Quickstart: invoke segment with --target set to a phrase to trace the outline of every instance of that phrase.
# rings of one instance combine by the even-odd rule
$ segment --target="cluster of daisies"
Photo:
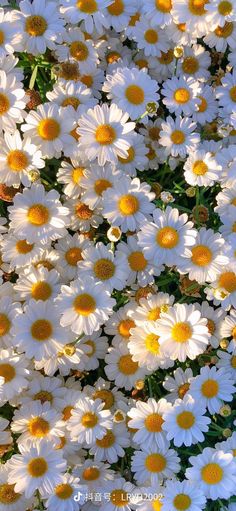
[[[236,0],[4,0],[0,2],[0,463],[0,511],[236,511],[236,414],[234,406],[236,378]]]

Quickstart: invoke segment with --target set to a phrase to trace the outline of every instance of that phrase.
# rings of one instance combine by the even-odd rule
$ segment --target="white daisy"
[[[228,374],[228,372],[232,375],[232,379],[236,384],[236,348],[231,354],[226,351],[217,350],[217,355],[219,359],[216,365],[217,369],[223,367]]]
[[[25,356],[17,354],[12,349],[6,350],[2,349],[0,352],[0,375],[1,379],[0,386],[0,401],[2,405],[16,396],[29,385],[28,378],[31,372],[27,369],[29,362]]]
[[[64,38],[67,45],[58,45],[55,52],[59,62],[63,62],[68,59],[78,62],[79,68],[83,74],[88,74],[97,66],[98,62],[98,54],[91,40],[86,40],[82,31],[78,28],[70,28]]]
[[[78,511],[78,502],[75,500],[79,492],[80,498],[79,502],[81,506],[86,497],[87,487],[84,485],[79,484],[80,479],[71,474],[65,474],[61,483],[55,486],[53,492],[45,502],[45,506],[48,511]]]
[[[122,511],[130,511],[133,509],[132,500],[133,492],[135,487],[131,482],[127,482],[124,478],[117,477],[114,481],[108,482],[107,487],[107,491],[103,497],[102,507],[104,511],[117,511],[118,509]]]
[[[126,427],[123,423],[114,423],[112,429],[109,429],[101,439],[97,438],[94,446],[90,449],[89,453],[94,455],[94,461],[106,461],[111,464],[117,462],[120,457],[122,458],[125,456],[125,452],[124,448],[126,448],[130,446],[129,434]]]
[[[12,343],[13,336],[15,331],[14,330],[16,319],[21,312],[21,308],[19,303],[14,302],[11,296],[6,296],[4,292],[3,295],[0,299],[0,335],[1,347],[5,346],[10,347]]]
[[[184,372],[182,368],[178,367],[173,373],[173,376],[166,375],[163,383],[163,387],[170,393],[165,397],[169,402],[174,403],[178,398],[183,399],[190,387],[190,382],[193,377],[193,373],[191,368],[187,368]]]
[[[20,505],[24,510],[28,507],[33,505],[34,498],[27,499],[22,494],[15,491],[15,484],[8,484],[8,478],[9,470],[8,463],[4,463],[6,464],[1,464],[0,471],[0,496],[1,494],[0,509],[2,511],[18,511]]]
[[[214,282],[211,282],[210,286],[205,289],[207,300],[213,300],[213,302],[216,306],[221,305],[222,308],[227,311],[232,307],[230,306],[236,307],[236,274],[233,270],[229,265],[226,269],[219,274]]]
[[[75,199],[79,197],[82,191],[81,187],[80,182],[84,174],[86,169],[88,168],[88,164],[84,161],[78,157],[74,159],[71,159],[71,163],[65,160],[62,160],[61,165],[57,173],[57,179],[59,183],[63,183],[63,190],[64,194],[70,198]]]
[[[194,121],[199,123],[203,125],[207,122],[213,121],[217,115],[218,107],[216,99],[212,89],[209,85],[201,86],[201,91],[196,95],[200,100],[200,104],[197,105],[197,110],[193,112],[192,117]]]
[[[72,236],[69,234],[62,239],[58,240],[55,247],[59,256],[56,265],[57,270],[63,277],[63,279],[70,280],[76,277],[78,269],[83,259],[82,251],[90,245],[90,241],[83,236],[76,233]]]
[[[144,140],[142,136],[137,133],[133,133],[132,142],[130,147],[128,150],[128,156],[124,158],[118,157],[119,169],[131,177],[136,177],[137,173],[136,169],[142,171],[146,168],[148,164],[148,160],[147,156],[148,150],[147,146],[144,144]]]
[[[206,503],[206,499],[203,492],[198,487],[194,487],[189,481],[183,480],[182,482],[178,481],[166,481],[165,487],[163,491],[162,508],[161,506],[162,511],[168,511],[172,508],[173,511],[180,511],[181,509],[185,509],[185,511],[201,511],[204,507]]]
[[[184,54],[182,58],[178,61],[177,68],[177,76],[182,74],[187,77],[191,76],[196,79],[202,81],[206,81],[211,73],[208,70],[211,64],[211,60],[209,52],[205,50],[204,46],[196,44],[189,47],[185,46],[184,50]]]
[[[189,153],[196,148],[200,141],[200,137],[198,133],[194,132],[196,128],[196,123],[190,119],[186,118],[177,117],[175,121],[172,117],[168,116],[165,122],[162,123],[162,129],[160,133],[160,144],[165,147],[165,151],[166,155],[185,157],[187,153]]]
[[[103,223],[103,218],[101,215],[102,211],[101,206],[91,209],[88,205],[83,202],[83,197],[77,199],[70,199],[63,204],[68,208],[69,212],[70,219],[69,228],[74,231],[78,231],[83,234],[89,232],[91,228],[98,228],[99,225]]]
[[[85,397],[77,400],[76,407],[71,411],[71,416],[67,423],[67,428],[70,432],[71,438],[75,440],[80,444],[86,443],[88,445],[93,445],[97,439],[102,439],[108,430],[112,429],[112,417],[109,410],[104,410],[102,401],[98,399],[93,400],[87,397]]]
[[[207,35],[204,38],[204,42],[211,48],[215,47],[216,51],[225,52],[228,46],[234,50],[236,47],[236,22],[225,22],[224,26],[218,26],[212,31],[208,31]]]
[[[228,351],[233,352],[236,347],[236,313],[235,309],[230,309],[230,314],[225,317],[220,328],[220,334],[222,338],[225,338],[232,337],[232,339],[229,344],[228,347]]]
[[[162,449],[169,446],[169,443],[166,437],[166,434],[163,428],[164,421],[163,416],[172,406],[163,398],[158,401],[150,397],[147,402],[137,401],[136,403],[136,407],[131,407],[127,414],[130,419],[128,423],[129,428],[131,428],[135,430],[133,437],[134,442],[142,448],[148,447],[152,447],[155,452],[156,446]]]
[[[236,21],[236,11],[235,6],[233,1],[226,0],[213,0],[210,4],[206,4],[206,7],[207,11],[211,14],[210,21],[210,22],[213,27],[216,26],[224,26],[225,22]]]
[[[235,390],[234,386],[231,382],[231,377],[230,373],[226,373],[224,369],[216,369],[216,367],[210,367],[206,366],[201,368],[200,374],[195,377],[191,382],[189,393],[196,401],[201,401],[202,405],[208,408],[208,409],[211,414],[218,413],[220,408],[224,401],[228,402],[232,401]]]
[[[197,93],[200,91],[198,82],[191,77],[187,78],[183,77],[174,77],[163,83],[162,93],[164,97],[163,102],[166,106],[171,114],[173,112],[177,115],[183,114],[189,116],[197,109],[197,105],[200,104],[200,100],[197,97]]]
[[[60,10],[63,15],[67,21],[73,24],[76,24],[82,21],[84,22],[85,29],[88,33],[92,34],[94,29],[99,33],[103,33],[104,27],[108,28],[108,24],[105,13],[105,8],[112,3],[112,0],[79,0],[79,2],[76,0],[60,0]]]
[[[142,11],[147,17],[151,22],[153,26],[159,25],[161,26],[166,25],[170,23],[172,18],[171,17],[172,1],[170,0],[149,0],[144,4],[142,6]]]
[[[146,57],[147,56],[160,57],[162,52],[168,51],[168,44],[165,31],[158,26],[153,27],[151,20],[148,20],[147,17],[141,17],[139,21],[135,25],[133,29],[133,39],[137,42],[137,46],[139,50],[143,50]]]
[[[112,26],[117,32],[121,32],[128,24],[132,15],[136,13],[137,4],[136,0],[113,0],[106,8],[105,16],[109,26]]]
[[[4,70],[0,70],[0,133],[3,130],[12,133],[16,130],[16,123],[22,122],[25,114],[24,110],[26,103],[26,95],[21,82],[15,82],[15,80],[12,81],[12,76],[6,74]]]
[[[8,12],[2,8],[0,8],[0,30],[1,34],[0,47],[0,55],[1,61],[8,54],[13,54],[15,50],[15,45],[20,36],[19,28],[15,25],[14,21],[14,17],[11,11]],[[1,67],[3,70],[2,63],[1,63]]]
[[[82,193],[82,199],[84,203],[88,205],[92,209],[102,207],[103,203],[103,195],[106,190],[111,188],[115,188],[118,180],[122,173],[110,164],[106,163],[104,167],[101,167],[95,164],[90,164],[89,168],[85,168],[83,175],[80,180],[80,184]]]
[[[210,344],[216,349],[219,345],[220,339],[223,337],[221,332],[222,328],[223,321],[226,315],[226,312],[220,308],[215,309],[209,305],[208,301],[203,301],[199,309],[201,312],[202,317],[207,318],[207,326],[211,336],[209,340]]]
[[[200,37],[209,32],[209,28],[208,23],[209,18],[209,14],[206,8],[207,0],[190,0],[187,2],[184,0],[175,0],[174,3],[172,12],[175,22],[180,23],[185,23],[188,30],[196,37]]]
[[[116,347],[111,347],[108,349],[108,353],[105,357],[106,366],[105,366],[104,370],[109,380],[114,381],[117,387],[123,387],[127,390],[131,390],[134,386],[135,382],[143,378],[145,374],[145,370],[139,367],[138,363],[134,361],[126,345],[122,342],[117,343]]]
[[[33,266],[25,268],[14,285],[14,289],[17,293],[20,299],[27,302],[31,299],[34,299],[36,301],[41,300],[45,302],[50,299],[54,299],[60,291],[59,277],[59,273],[54,269],[48,271],[48,269],[44,267],[34,268]]]
[[[80,115],[89,108],[93,107],[97,104],[97,100],[92,97],[92,93],[90,89],[81,83],[75,83],[71,81],[65,84],[60,83],[55,85],[52,91],[47,92],[46,97],[47,95],[48,100],[56,103],[62,107],[72,106],[76,111]]]
[[[209,152],[207,152],[201,149],[198,149],[189,155],[184,165],[185,170],[184,175],[186,182],[192,186],[213,186],[219,179],[221,172],[221,168],[219,164],[217,164],[215,157]]]
[[[10,264],[10,270],[17,268],[23,268],[31,264],[33,260],[43,252],[43,248],[39,246],[34,243],[30,244],[26,239],[20,239],[16,238],[13,234],[7,234],[2,241],[1,245],[2,257],[3,262],[6,262]]]
[[[135,453],[132,457],[132,462],[131,466],[134,476],[138,483],[150,483],[154,485],[166,478],[172,479],[174,475],[178,473],[180,469],[179,458],[174,450],[167,447],[163,448],[157,447],[156,448],[143,446],[143,451],[135,451]]]
[[[142,326],[138,326],[131,329],[131,335],[128,341],[128,348],[132,356],[133,360],[139,364],[140,366],[145,368],[149,371],[156,371],[158,367],[162,366],[164,356],[159,343],[159,337],[156,333],[155,326],[145,322]]]

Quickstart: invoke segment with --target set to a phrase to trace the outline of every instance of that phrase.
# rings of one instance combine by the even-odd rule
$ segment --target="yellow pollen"
[[[193,263],[194,264],[201,267],[207,266],[212,260],[212,253],[210,249],[207,246],[203,245],[199,245],[192,248],[192,254],[191,259]]]
[[[83,177],[85,168],[83,167],[76,167],[78,168],[74,168],[72,172],[72,179],[74,184],[79,184],[82,177]]]
[[[35,400],[39,400],[42,404],[46,402],[48,402],[52,403],[53,401],[53,396],[50,392],[42,390],[40,391],[34,395],[33,399]]]
[[[135,300],[139,305],[139,303],[142,298],[146,298],[151,294],[155,294],[155,292],[152,286],[144,286],[146,287],[141,287],[136,290],[135,295]]]
[[[72,344],[66,344],[63,349],[63,353],[68,356],[73,356],[76,351],[76,349],[75,345],[71,343]]]
[[[0,45],[2,45],[4,43],[5,39],[5,35],[3,31],[1,29],[0,31]]]
[[[5,383],[9,383],[11,381],[15,378],[16,372],[14,367],[7,363],[0,363],[0,377],[3,377],[5,381]]]
[[[205,4],[208,3],[208,0],[189,0],[188,3],[189,9],[192,14],[196,16],[201,16],[205,14],[206,12],[205,8]]]
[[[128,101],[131,103],[135,105],[139,105],[143,103],[145,97],[143,89],[140,86],[136,85],[131,85],[126,88],[125,95]]]
[[[96,414],[92,412],[88,412],[84,414],[81,420],[82,425],[86,428],[94,428],[97,424],[98,420]]]
[[[145,342],[146,350],[155,355],[158,355],[160,350],[160,346],[158,340],[159,338],[160,337],[154,334],[148,334],[146,337]]]
[[[29,244],[26,239],[17,241],[16,246],[16,250],[17,248],[18,253],[22,254],[26,254],[30,252],[31,252],[34,247],[34,244]]]
[[[107,280],[112,278],[115,272],[115,266],[113,262],[108,259],[102,258],[104,259],[97,260],[95,264],[94,265],[94,272],[96,277],[102,281]]]
[[[234,368],[232,369],[236,369],[236,355],[233,355],[231,358],[231,366]]]
[[[67,406],[63,409],[62,413],[62,417],[64,421],[68,421],[72,415],[72,413],[73,407],[71,406]]]
[[[128,259],[129,265],[132,271],[144,271],[147,266],[147,261],[144,256],[142,252],[138,251],[134,251],[136,252],[132,252],[128,257]]]
[[[186,411],[184,411],[177,415],[176,420],[180,428],[185,429],[189,429],[193,426],[195,422],[195,418],[192,412]]]
[[[214,321],[212,319],[208,319],[207,321],[207,325],[209,333],[212,335],[214,334],[216,328],[215,325]]]
[[[96,308],[96,302],[93,296],[92,296],[87,293],[83,293],[83,294],[77,296],[74,301],[73,305],[76,312],[80,315],[84,316],[88,316],[94,312]]]
[[[189,57],[191,56],[184,58],[182,65],[183,72],[187,74],[192,74],[196,73],[199,69],[199,64],[198,60],[194,57]]]
[[[30,207],[29,207],[27,215],[28,220],[32,225],[36,226],[40,226],[44,225],[48,222],[50,217],[48,208],[41,204],[35,204]]]
[[[45,281],[39,281],[32,286],[31,291],[31,295],[33,299],[37,300],[41,300],[45,301],[47,300],[51,297],[52,291],[51,286]]]
[[[153,413],[146,417],[145,422],[145,426],[148,431],[152,433],[158,433],[162,431],[162,425],[164,422],[164,421],[161,415],[157,413]]]
[[[13,172],[19,172],[25,169],[28,165],[28,159],[26,155],[23,151],[19,150],[16,149],[9,152],[7,159],[7,161],[8,165]]]
[[[148,153],[146,154],[147,158],[151,161],[157,156],[155,150],[150,146],[152,145],[147,144],[147,148],[149,149]]]
[[[83,259],[81,253],[82,252],[80,248],[78,247],[72,247],[74,248],[70,248],[65,254],[65,258],[67,263],[71,266],[77,266],[77,263]]]
[[[236,274],[233,272],[229,271],[221,274],[219,278],[219,287],[225,288],[227,292],[232,293],[236,291]]]
[[[115,130],[112,126],[103,124],[97,127],[95,134],[95,138],[97,142],[98,143],[102,145],[112,145],[116,138],[116,134]]]
[[[157,43],[159,38],[158,35],[157,31],[153,29],[149,29],[145,32],[144,37],[148,44],[155,44]]]
[[[40,137],[44,140],[48,141],[52,141],[59,137],[61,130],[60,123],[59,125],[58,121],[52,118],[48,118],[46,119],[42,119],[39,123],[37,130],[38,128],[38,133]]]
[[[70,48],[70,55],[78,61],[84,61],[88,58],[89,52],[88,48],[87,48],[86,44],[80,41],[75,41],[71,43]]]
[[[129,24],[129,26],[135,26],[138,20],[139,22],[140,18],[140,13],[138,12],[136,13],[130,17]]]
[[[198,96],[198,97],[201,101],[202,102],[198,105],[197,106],[197,111],[201,113],[205,112],[208,106],[207,102],[205,98],[201,96]]]
[[[122,507],[128,504],[129,500],[128,495],[126,491],[122,489],[113,489],[110,495],[110,500],[113,505],[114,506],[118,507]]]
[[[120,16],[124,11],[124,5],[123,0],[115,0],[112,4],[107,7],[107,9],[110,15],[115,16]]]
[[[28,425],[28,428],[31,435],[38,438],[42,438],[46,436],[49,433],[50,429],[49,422],[40,417],[36,417],[32,419],[31,419]]]
[[[31,334],[32,336],[36,341],[43,342],[49,339],[53,333],[53,329],[51,324],[50,321],[43,319],[38,319],[32,324],[31,329]]]
[[[60,443],[57,444],[55,448],[55,450],[59,450],[64,448],[67,442],[65,437],[59,437],[60,439]]]
[[[108,64],[111,64],[118,61],[121,57],[121,54],[115,51],[113,51],[109,52],[106,56],[106,60]]]
[[[212,379],[208,379],[203,383],[201,387],[201,391],[204,396],[205,397],[210,399],[214,397],[218,394],[219,388],[218,382]]]
[[[6,314],[0,313],[0,337],[1,337],[7,334],[10,330],[11,326],[11,322]]]
[[[10,102],[8,98],[5,94],[1,93],[0,94],[0,115],[3,115],[9,110],[10,106]]]
[[[154,500],[151,502],[152,508],[153,511],[161,511],[163,505],[161,501],[158,499],[159,500]]]
[[[87,467],[83,472],[83,479],[87,481],[93,481],[98,479],[100,475],[100,472],[98,468],[94,467]]]
[[[30,36],[37,37],[42,36],[45,32],[48,26],[46,20],[41,16],[37,15],[34,15],[26,17],[25,30]]]
[[[156,9],[162,12],[163,13],[169,13],[171,11],[172,7],[172,1],[170,0],[155,0]]]
[[[128,194],[127,195],[123,195],[119,200],[118,205],[120,212],[125,216],[134,215],[139,209],[139,200],[134,195]]]
[[[190,384],[189,383],[185,383],[180,386],[179,386],[178,390],[178,394],[179,398],[183,399],[184,396],[188,391],[190,387]]]
[[[115,442],[115,437],[112,431],[107,431],[107,432],[103,438],[101,439],[97,439],[96,441],[96,445],[101,448],[109,448],[113,446]]]
[[[119,360],[118,365],[119,371],[123,374],[127,376],[128,376],[132,375],[136,373],[138,369],[138,363],[133,361],[133,360],[130,354],[126,354],[128,355],[122,355]]]
[[[185,139],[185,135],[182,131],[178,130],[174,130],[171,135],[171,140],[174,144],[179,145],[184,143]]]
[[[165,457],[158,453],[154,453],[148,455],[145,461],[145,465],[148,471],[150,472],[157,473],[161,472],[165,469],[166,465],[166,461]]]
[[[209,463],[202,468],[201,473],[202,478],[204,482],[210,485],[215,485],[221,482],[222,479],[224,474],[223,469],[216,463]]]
[[[31,476],[32,477],[38,478],[43,476],[47,471],[48,469],[48,465],[45,459],[41,457],[37,457],[39,458],[34,458],[29,461],[27,468],[28,472]]]
[[[101,196],[104,191],[105,191],[112,186],[110,182],[108,180],[104,179],[99,179],[95,181],[94,185],[94,189],[97,195]]]
[[[176,510],[180,511],[184,511],[188,510],[191,505],[191,498],[186,494],[180,493],[182,494],[177,494],[173,502],[174,505]]]
[[[192,330],[189,324],[185,322],[178,322],[172,327],[171,332],[172,339],[176,342],[183,343],[184,343],[188,341],[191,337],[192,333]]]
[[[160,128],[155,126],[154,126],[150,128],[149,128],[148,132],[149,136],[152,141],[158,141],[160,136]]]
[[[192,170],[195,175],[199,175],[200,176],[205,175],[208,170],[208,166],[207,165],[204,161],[200,160],[196,160],[193,165]]]
[[[181,23],[177,25],[177,28],[180,30],[178,31],[185,32],[186,30],[186,23]]]
[[[98,9],[98,8],[96,0],[78,0],[76,5],[78,9],[87,14],[91,14],[95,13]]]
[[[128,150],[128,152],[127,150],[128,156],[125,158],[121,158],[123,157],[118,156],[118,159],[121,164],[125,164],[129,163],[133,161],[135,156],[135,151],[133,147],[131,146]]]
[[[92,396],[94,400],[96,399],[100,399],[104,402],[104,406],[103,409],[110,409],[114,404],[114,397],[112,391],[106,390],[107,389],[103,389],[101,390],[96,390]]]
[[[149,313],[148,312],[148,317],[146,318],[150,321],[155,321],[160,318],[160,317],[161,308],[160,307],[156,307],[156,308],[151,309]]]
[[[75,212],[76,216],[82,220],[88,220],[92,217],[93,213],[91,209],[85,204],[81,202],[80,202],[76,204],[75,208]]]
[[[166,226],[158,230],[156,237],[157,242],[162,248],[167,249],[171,249],[175,247],[178,244],[179,238],[178,232],[174,228],[170,226]]]
[[[158,60],[161,64],[166,65],[170,64],[173,60],[174,58],[174,54],[172,49],[170,49],[166,52],[161,51],[161,57],[158,57]],[[150,129],[149,132],[150,134]],[[159,130],[160,132],[160,129]]]
[[[188,90],[183,88],[178,88],[174,93],[174,98],[176,102],[180,104],[184,104],[188,102],[190,98],[190,94]]]
[[[73,488],[69,484],[65,483],[66,484],[61,484],[55,487],[55,494],[58,498],[62,500],[66,500],[70,498],[72,496],[73,492]]]
[[[131,319],[125,319],[120,322],[118,326],[118,333],[123,337],[128,339],[130,336],[131,335],[130,330],[135,327],[135,322]]]
[[[135,64],[140,68],[138,69],[148,68],[148,61],[145,59],[137,59],[136,61],[135,59]]]
[[[6,483],[7,484],[1,484],[0,487],[0,504],[3,504],[3,508],[5,505],[7,510],[7,506],[18,501],[21,496],[21,494],[15,493],[14,489],[15,485],[11,485]]]
[[[214,32],[217,37],[227,39],[232,34],[234,27],[233,23],[231,22],[226,22],[223,27],[218,26],[214,31]]]
[[[74,81],[81,80],[82,82],[79,72],[78,64],[74,62],[63,62],[65,63],[61,63],[60,66],[58,75],[62,78],[64,78],[66,81],[71,80],[76,80]]]
[[[222,0],[218,5],[218,11],[221,15],[225,16],[229,15],[232,11],[232,3],[227,0]]]
[[[74,97],[69,97],[64,99],[61,105],[63,107],[72,106],[76,111],[80,104],[80,100],[78,98]]]
[[[90,75],[83,75],[80,77],[80,81],[89,88],[91,88],[93,84],[93,77]]]
[[[233,102],[236,102],[236,86],[235,86],[231,88],[230,91],[230,97]]]

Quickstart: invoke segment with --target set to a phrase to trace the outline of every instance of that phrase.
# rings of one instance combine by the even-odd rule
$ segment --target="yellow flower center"
[[[112,126],[103,124],[97,127],[95,134],[95,138],[98,143],[102,145],[110,145],[114,142],[116,138],[116,134],[115,130]]]
[[[149,29],[145,32],[144,37],[148,44],[155,44],[157,43],[159,38],[158,35],[157,31],[153,29]]]
[[[90,75],[84,75],[80,76],[80,81],[89,88],[91,88],[93,84],[93,80],[94,81],[92,76]]]
[[[76,351],[76,349],[75,345],[71,343],[72,344],[66,344],[63,349],[63,353],[68,356],[73,356]]]
[[[32,419],[31,419],[28,425],[28,429],[31,435],[38,438],[42,438],[46,436],[49,433],[50,429],[49,422],[40,417],[36,417]]]
[[[202,245],[199,245],[192,248],[192,254],[191,259],[193,263],[195,265],[203,267],[208,265],[212,260],[212,253],[210,249],[206,246]]]
[[[186,494],[180,493],[182,494],[177,494],[175,498],[174,499],[173,503],[175,507],[178,511],[186,511],[191,505],[191,498]]]
[[[223,469],[216,463],[209,463],[202,468],[201,473],[202,478],[204,482],[210,485],[215,485],[221,482],[222,479],[224,474]]]
[[[16,250],[21,254],[26,254],[30,252],[31,252],[34,247],[34,244],[29,244],[26,239],[22,240],[17,241],[16,246]]]
[[[0,45],[2,45],[4,43],[5,39],[5,35],[3,31],[1,29],[0,31]]]
[[[59,137],[61,130],[60,123],[59,125],[58,121],[52,118],[46,118],[48,119],[43,119],[39,122],[38,129],[38,133],[40,137],[44,140],[48,141],[52,141]]]
[[[230,90],[230,97],[233,102],[236,102],[236,86],[233,86]]]
[[[232,330],[231,335],[234,339],[235,341],[236,339],[236,325]]]
[[[9,505],[19,500],[21,496],[21,494],[15,493],[14,488],[15,485],[5,484],[1,484],[0,487],[0,504],[6,505],[6,509],[8,504]]]
[[[184,58],[182,65],[183,72],[187,74],[193,74],[197,72],[199,68],[199,64],[198,60],[194,57],[189,57],[191,56]]]
[[[205,98],[201,96],[198,96],[198,97],[201,101],[202,102],[198,105],[197,106],[197,111],[201,113],[205,112],[208,106],[207,102]]]
[[[107,9],[110,15],[115,16],[120,16],[124,11],[124,5],[123,0],[115,0],[112,4],[107,7]]]
[[[225,16],[229,15],[232,11],[232,3],[227,0],[222,0],[218,5],[218,11],[221,15]]]
[[[208,170],[208,166],[207,165],[204,161],[200,160],[196,160],[193,165],[192,170],[195,175],[201,175],[199,176],[205,175]]]
[[[119,199],[119,201],[118,206],[121,213],[125,216],[134,215],[139,209],[139,200],[134,195],[128,194],[123,196]]]
[[[66,500],[70,498],[71,497],[73,493],[73,489],[70,484],[65,483],[57,486],[56,486],[55,490],[55,494],[58,498],[62,500]]]
[[[72,179],[74,184],[79,184],[82,177],[83,177],[85,168],[83,167],[77,167],[73,169],[72,174]]]
[[[128,101],[131,103],[135,105],[139,105],[143,103],[145,97],[143,89],[140,86],[136,85],[131,85],[126,88],[125,95]]]
[[[31,329],[31,334],[32,336],[36,341],[43,342],[49,339],[53,333],[53,329],[51,324],[50,321],[43,319],[38,319],[32,324]]]
[[[99,260],[94,264],[94,272],[97,278],[103,281],[107,280],[112,278],[115,272],[115,266],[113,262],[108,259],[103,258]]]
[[[201,16],[205,14],[206,12],[205,8],[205,4],[208,3],[208,0],[189,0],[188,3],[189,9],[191,13],[192,14],[196,16]]]
[[[158,141],[160,136],[160,128],[156,126],[152,126],[154,127],[149,128],[148,132],[149,136],[152,141]]]
[[[7,334],[10,330],[11,326],[11,322],[6,314],[0,313],[0,335],[1,337]]]
[[[148,455],[145,461],[145,465],[148,471],[150,472],[157,473],[161,472],[165,469],[166,465],[166,460],[164,456],[158,453],[154,453]]]
[[[216,328],[215,325],[214,321],[210,319],[208,319],[207,324],[208,330],[212,336],[214,333]]]
[[[81,420],[82,425],[86,428],[93,428],[97,425],[98,421],[96,414],[92,412],[88,412],[84,414]]]
[[[42,404],[46,402],[48,402],[52,403],[53,401],[53,396],[50,392],[43,390],[40,391],[34,395],[33,399],[35,400],[39,400]]]
[[[78,98],[74,97],[69,97],[64,99],[61,105],[63,107],[72,106],[76,111],[80,104],[80,100]]]
[[[27,215],[28,220],[32,225],[37,226],[41,226],[46,224],[49,220],[50,216],[48,208],[43,205],[38,203],[39,204],[35,204],[30,207],[29,207]]]
[[[171,135],[171,140],[174,144],[179,145],[184,143],[185,139],[185,135],[182,131],[178,130],[174,130]]]
[[[236,369],[236,355],[233,355],[231,358],[231,366],[234,368],[232,369]]]
[[[123,374],[127,376],[133,375],[137,372],[138,368],[138,363],[134,361],[133,360],[130,354],[126,354],[128,355],[122,355],[119,360],[118,365],[119,371]]]
[[[170,226],[166,226],[158,230],[156,238],[157,243],[163,248],[166,249],[171,249],[173,248],[178,244],[179,238],[178,232],[174,228]]]
[[[48,465],[45,459],[41,457],[37,457],[30,460],[27,467],[29,473],[31,477],[35,477],[36,478],[41,477],[46,473],[48,469]]]
[[[26,168],[28,165],[28,159],[26,155],[23,151],[19,150],[13,150],[8,153],[7,161],[8,165],[13,172],[19,172]]]
[[[186,23],[179,23],[181,24],[177,24],[177,27],[179,31],[184,32],[186,31]]]
[[[88,316],[94,312],[96,308],[96,302],[94,298],[94,297],[87,293],[83,293],[83,294],[77,296],[74,301],[73,305],[76,312],[81,315],[84,316]]]
[[[71,247],[65,254],[65,258],[67,262],[70,266],[77,266],[77,263],[81,260],[83,259],[81,255],[81,249],[78,247]]]
[[[234,29],[234,26],[232,22],[226,22],[223,27],[218,26],[214,31],[214,32],[217,37],[227,39],[232,33]]]
[[[193,426],[195,422],[195,418],[192,412],[188,411],[184,411],[177,415],[176,420],[180,428],[185,429],[189,429]]]
[[[157,413],[153,413],[146,417],[145,422],[145,426],[148,431],[152,433],[158,433],[162,431],[162,425],[164,421],[161,415]]]
[[[135,327],[135,322],[131,319],[125,319],[120,322],[118,326],[118,331],[121,336],[128,339],[130,336],[131,335],[130,330]]]
[[[87,481],[93,481],[98,479],[100,475],[100,472],[98,468],[96,467],[87,467],[83,472],[83,479]]]
[[[115,437],[112,431],[107,431],[107,432],[103,438],[99,440],[98,438],[96,441],[96,445],[101,448],[109,448],[113,446],[115,442]]]
[[[106,56],[106,60],[108,64],[111,64],[118,61],[121,57],[121,54],[115,51],[113,51],[109,52]]]
[[[1,93],[0,94],[0,115],[3,115],[9,110],[10,106],[10,102],[8,98],[5,94]]]
[[[52,291],[51,286],[45,281],[39,281],[32,286],[31,291],[31,295],[33,299],[38,300],[46,301],[47,300],[51,297]]]
[[[95,13],[98,9],[98,8],[96,0],[78,0],[76,5],[78,9],[87,14],[91,14]]]
[[[175,342],[184,343],[188,341],[191,337],[192,333],[192,330],[189,324],[185,322],[178,322],[172,327],[171,332],[172,338]]]
[[[151,353],[155,355],[158,355],[160,350],[160,346],[158,340],[159,338],[160,337],[154,334],[149,334],[146,336],[145,343],[146,349]]]
[[[188,102],[190,98],[190,94],[188,90],[183,88],[178,88],[174,93],[174,98],[176,102],[180,104],[184,104]]]
[[[94,189],[97,195],[101,196],[104,191],[105,191],[112,186],[110,182],[108,180],[104,179],[99,179],[95,181],[94,185]]]
[[[125,164],[129,163],[133,161],[135,156],[135,151],[133,147],[130,147],[127,152],[128,154],[129,155],[125,158],[123,158],[119,156],[118,155],[118,159],[121,164]]]
[[[148,61],[145,59],[137,59],[136,61],[135,59],[135,64],[140,68],[138,69],[148,68]]]
[[[73,407],[71,406],[67,406],[63,409],[62,413],[62,417],[64,421],[68,421],[72,415],[72,413]]]
[[[70,48],[70,55],[78,61],[84,61],[88,58],[89,52],[88,48],[87,48],[86,44],[80,41],[75,41],[71,43]]]
[[[25,32],[26,32],[31,36],[35,37],[42,36],[45,32],[48,26],[46,21],[43,16],[37,15],[33,15],[26,18],[25,28]]]
[[[161,64],[166,65],[170,64],[173,60],[174,58],[174,54],[172,49],[170,49],[166,52],[161,51],[161,57],[158,57],[158,60]],[[158,130],[160,131],[159,127]],[[149,132],[150,134],[150,129]]]
[[[16,374],[15,368],[11,365],[7,363],[1,363],[0,366],[0,377],[3,377],[5,381],[5,383],[8,383],[14,379]]]
[[[171,11],[172,7],[172,1],[170,0],[155,0],[155,4],[157,9],[158,10],[164,13],[169,13]]]
[[[144,271],[147,265],[147,261],[144,256],[142,252],[138,251],[134,251],[136,252],[132,252],[128,257],[128,259],[129,265],[132,271]]]
[[[214,397],[218,394],[219,388],[218,382],[212,379],[208,379],[202,384],[201,389],[203,396],[210,399]]]
[[[127,492],[121,489],[113,489],[110,495],[110,500],[113,505],[118,507],[122,507],[128,504],[129,500]]]
[[[189,383],[185,383],[180,386],[179,386],[178,390],[178,394],[179,398],[183,399],[184,396],[188,391],[190,387],[190,384]]]
[[[141,13],[137,12],[135,14],[131,16],[129,22],[129,26],[135,26],[137,22],[137,20],[138,22],[140,18],[140,14]]]
[[[96,390],[93,395],[93,399],[100,399],[104,402],[104,406],[103,409],[110,409],[114,404],[114,397],[112,391],[111,391],[104,389],[102,390]]]
[[[152,309],[151,309],[149,313],[148,312],[148,317],[147,319],[151,321],[156,321],[158,318],[159,320],[161,309],[160,307],[156,307]]]
[[[75,212],[76,216],[82,220],[88,220],[92,217],[93,213],[91,209],[85,204],[81,202],[80,202],[76,204],[75,208]]]
[[[161,501],[158,499],[159,500],[154,500],[151,502],[152,510],[155,511],[161,511],[162,507],[163,506]]]
[[[233,272],[229,271],[221,274],[219,278],[219,287],[223,287],[227,292],[232,293],[236,291],[236,274]]]

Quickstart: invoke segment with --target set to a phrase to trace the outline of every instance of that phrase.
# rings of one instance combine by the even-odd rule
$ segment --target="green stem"
[[[151,381],[151,379],[149,376],[148,381],[149,394],[149,398],[150,397],[152,398],[153,397],[153,393]]]

